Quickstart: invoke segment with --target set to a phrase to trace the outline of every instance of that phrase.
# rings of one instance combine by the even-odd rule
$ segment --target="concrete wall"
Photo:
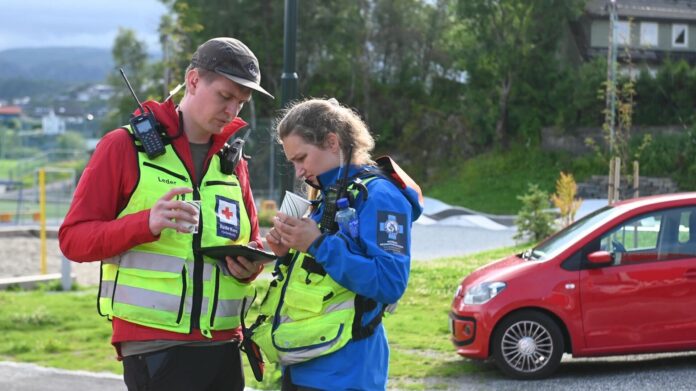
[[[593,152],[586,144],[585,139],[590,138],[600,145],[605,144],[603,130],[597,127],[587,127],[564,130],[554,127],[548,127],[541,130],[541,146],[543,150],[558,151],[566,151],[575,154],[583,154]],[[660,135],[671,135],[680,134],[687,131],[679,126],[671,126],[647,127],[633,127],[631,134],[635,137],[645,134]]]

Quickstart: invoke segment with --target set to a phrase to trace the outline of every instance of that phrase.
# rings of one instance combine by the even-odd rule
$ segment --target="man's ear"
[[[197,87],[200,82],[200,76],[197,69],[195,68],[189,70],[186,74],[186,92],[194,95]]]

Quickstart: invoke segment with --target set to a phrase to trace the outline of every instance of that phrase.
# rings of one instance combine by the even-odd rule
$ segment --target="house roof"
[[[0,106],[0,115],[21,115],[22,111],[21,107],[17,106]]]
[[[617,6],[617,10],[619,17],[631,17],[643,19],[696,20],[696,0],[616,0]],[[600,16],[608,16],[607,0],[589,0],[585,8],[588,14]]]

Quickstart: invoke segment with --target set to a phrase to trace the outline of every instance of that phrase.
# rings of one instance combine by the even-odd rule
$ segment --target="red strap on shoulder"
[[[418,195],[419,202],[422,206],[424,203],[424,198],[420,186],[389,156],[382,156],[375,160],[378,166],[392,177],[400,185],[402,189],[409,188],[413,189]]]

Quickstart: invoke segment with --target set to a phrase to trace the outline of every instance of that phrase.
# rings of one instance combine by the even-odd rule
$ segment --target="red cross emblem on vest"
[[[230,220],[234,214],[229,208],[230,207],[226,207],[220,212],[227,218],[225,219]]]

